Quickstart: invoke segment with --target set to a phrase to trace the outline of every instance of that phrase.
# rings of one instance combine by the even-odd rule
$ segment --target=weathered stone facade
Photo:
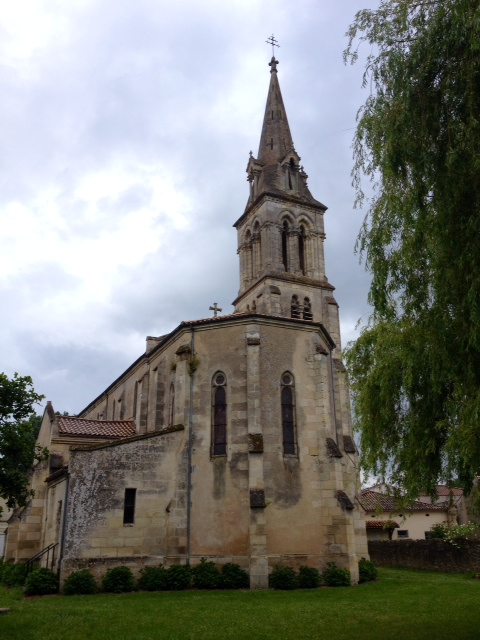
[[[352,438],[349,403],[341,352],[338,308],[325,274],[323,217],[326,207],[310,196],[305,173],[293,145],[277,79],[276,62],[272,59],[272,74],[258,158],[251,156],[247,169],[252,188],[245,212],[236,223],[240,261],[240,289],[235,314],[182,323],[167,336],[147,338],[147,351],[76,418],[68,420],[46,414],[41,435],[50,432],[57,451],[64,431],[63,471],[53,472],[45,467],[36,480],[37,499],[44,509],[38,548],[57,535],[59,564],[63,578],[77,567],[89,566],[100,575],[108,565],[126,564],[138,569],[147,564],[197,563],[204,556],[218,563],[235,562],[249,570],[252,588],[267,588],[269,570],[276,564],[323,567],[330,560],[350,569],[354,583],[358,576],[357,558],[367,555],[365,525],[354,499],[357,491],[357,455]],[[63,505],[60,519],[56,519],[46,495],[55,487],[54,503]],[[129,424],[135,425],[135,436],[123,435]],[[18,529],[26,522],[26,515],[19,514]]]

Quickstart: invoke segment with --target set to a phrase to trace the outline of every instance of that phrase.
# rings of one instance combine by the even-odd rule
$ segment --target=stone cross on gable
[[[214,302],[212,307],[211,305],[208,310],[212,310],[214,312],[214,316],[216,319],[218,312],[222,312],[222,309],[218,307],[217,302]]]

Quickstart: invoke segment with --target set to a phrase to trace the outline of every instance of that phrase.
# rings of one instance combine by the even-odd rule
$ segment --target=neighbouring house
[[[467,523],[469,519],[467,511],[467,502],[464,495],[463,489],[456,487],[449,487],[445,485],[437,485],[436,490],[437,497],[432,501],[431,495],[425,494],[418,495],[418,499],[422,502],[429,504],[433,504],[437,506],[444,506],[451,510],[451,518],[453,521],[456,517],[457,524],[463,524]]]
[[[324,205],[311,195],[301,160],[294,147],[277,75],[277,60],[271,58],[270,82],[257,159],[250,153],[247,168],[249,191],[247,206],[234,225],[237,231],[240,279],[234,314],[222,315],[214,302],[213,317],[182,322],[167,335],[146,338],[146,351],[76,417],[55,415],[51,402],[47,405],[38,441],[51,450],[50,460],[36,465],[31,483],[36,496],[10,518],[6,548],[6,560],[22,561],[49,549],[39,560],[59,569],[61,580],[78,567],[90,567],[99,577],[109,567],[126,564],[138,570],[147,565],[199,562],[202,556],[218,563],[235,562],[249,570],[251,588],[267,588],[269,572],[274,565],[323,567],[330,561],[350,570],[353,583],[358,580],[358,559],[368,554],[362,505],[356,501],[358,454],[352,436],[350,406],[342,357],[338,306],[324,268]]]
[[[358,497],[358,502],[363,512],[368,540],[426,539],[433,524],[451,522],[456,516],[456,509],[452,510],[449,502],[442,502],[434,504],[418,500],[414,501],[407,507],[398,508],[393,498],[385,493],[369,489],[363,489]]]

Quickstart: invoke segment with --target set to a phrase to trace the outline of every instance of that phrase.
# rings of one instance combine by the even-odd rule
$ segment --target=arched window
[[[311,302],[309,298],[305,296],[303,304],[303,319],[308,320],[313,320],[313,317],[311,309]]]
[[[296,455],[295,422],[295,392],[293,376],[286,371],[282,376],[281,381],[281,404],[282,426],[283,450],[284,455]]]
[[[247,280],[249,282],[251,281],[253,273],[252,245],[252,235],[250,230],[248,230],[245,237],[246,249],[246,255],[245,268]]]
[[[222,372],[218,372],[213,376],[212,393],[212,455],[225,455],[227,443],[227,414],[226,391],[226,377]]]
[[[259,222],[257,221],[254,226],[253,233],[254,231],[253,260],[253,277],[257,277],[261,271],[262,263],[262,253],[261,234]]]
[[[305,275],[305,239],[306,235],[304,226],[302,224],[298,237],[299,264],[300,270],[303,275]]]
[[[300,307],[297,294],[292,296],[291,305],[291,317],[294,318],[300,318]]]
[[[169,399],[169,413],[168,426],[173,426],[174,422],[175,414],[175,389],[174,384],[173,382],[170,386]]]
[[[281,237],[282,245],[282,260],[285,270],[288,271],[288,235],[289,229],[288,224],[285,220],[282,227],[282,239]]]

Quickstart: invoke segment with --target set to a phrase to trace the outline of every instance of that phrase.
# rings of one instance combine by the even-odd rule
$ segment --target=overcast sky
[[[248,194],[245,170],[250,149],[256,156],[269,80],[270,47],[264,41],[273,33],[278,40],[279,79],[296,149],[309,176],[309,187],[314,197],[326,204],[326,271],[340,306],[344,344],[355,336],[356,321],[368,312],[366,301],[369,279],[353,248],[365,212],[353,209],[351,144],[357,111],[368,93],[361,88],[363,65],[344,66],[345,32],[359,9],[377,7],[378,0],[121,0],[18,0],[3,5],[0,21],[0,163],[0,309],[0,371],[32,376],[37,391],[53,402],[56,410],[78,413],[145,350],[145,336],[166,334],[182,321],[210,316],[209,306],[215,301],[229,314],[239,285],[234,223],[243,212]]]

